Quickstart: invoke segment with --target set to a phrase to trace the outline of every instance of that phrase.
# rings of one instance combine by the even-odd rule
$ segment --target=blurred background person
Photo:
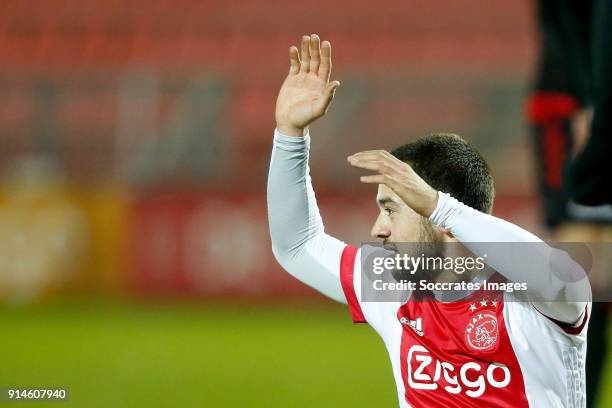
[[[536,10],[539,38],[539,58],[531,93],[528,98],[527,111],[535,151],[537,182],[540,195],[543,221],[552,233],[555,240],[570,242],[606,242],[612,235],[612,205],[605,204],[594,207],[577,204],[563,184],[563,168],[573,165],[571,159],[584,149],[591,133],[594,96],[605,90],[597,88],[602,84],[591,83],[592,77],[589,71],[591,56],[590,39],[593,34],[593,26],[602,16],[592,14],[603,11],[595,7],[597,1],[576,2],[572,1],[538,0]],[[595,301],[593,305],[591,323],[589,327],[587,362],[587,407],[593,407],[600,387],[603,365],[607,351],[607,331],[609,323],[608,303]],[[578,182],[580,188],[591,185],[588,174],[583,174]],[[579,160],[588,160],[591,166],[596,158],[583,158]],[[601,299],[601,294],[595,292],[594,299]],[[605,120],[600,111],[598,121]],[[596,181],[600,188],[609,190]],[[597,179],[604,174],[596,174]]]
[[[610,171],[606,163],[612,152],[612,116],[612,4],[606,0],[575,1],[571,0],[549,1],[539,1],[541,21],[544,28],[542,38],[545,45],[543,64],[549,68],[546,72],[552,76],[547,84],[545,79],[538,82],[544,89],[560,81],[565,81],[564,90],[572,92],[572,96],[585,108],[591,105],[593,119],[588,124],[588,137],[575,146],[574,157],[565,164],[563,184],[567,193],[575,202],[590,206],[606,204],[612,204],[612,194],[608,188]],[[562,68],[559,63],[565,64]]]

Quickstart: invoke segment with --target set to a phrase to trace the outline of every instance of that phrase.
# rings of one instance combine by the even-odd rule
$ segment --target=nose
[[[372,227],[371,233],[371,237],[374,239],[380,239],[385,240],[389,238],[391,234],[391,233],[390,229],[377,223]]]

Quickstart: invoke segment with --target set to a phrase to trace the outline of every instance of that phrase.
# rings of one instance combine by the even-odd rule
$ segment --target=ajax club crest
[[[470,319],[465,329],[466,341],[471,348],[478,350],[488,350],[493,348],[497,342],[498,336],[498,323],[496,315],[489,311],[483,311],[474,314]]]

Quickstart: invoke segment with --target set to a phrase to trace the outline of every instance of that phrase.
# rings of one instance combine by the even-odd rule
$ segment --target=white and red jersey
[[[390,302],[361,302],[360,250],[351,246],[345,246],[340,263],[340,277],[353,321],[357,323],[368,322],[384,340],[391,361],[401,407],[584,407],[586,397],[584,363],[586,356],[586,328],[588,320],[588,307],[578,324],[573,326],[554,321],[538,312],[529,301],[517,295],[505,292],[493,296],[488,292],[476,292],[459,301],[445,303],[433,300],[413,300],[412,295],[406,303]]]

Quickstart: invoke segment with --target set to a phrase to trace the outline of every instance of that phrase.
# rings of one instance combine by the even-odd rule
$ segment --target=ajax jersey
[[[585,377],[586,335],[590,305],[577,324],[572,326],[544,316],[522,294],[501,292],[474,292],[457,302],[441,302],[434,300],[417,300],[411,295],[406,303],[392,302],[365,302],[361,300],[360,250],[346,245],[342,254],[340,265],[341,282],[353,321],[369,323],[383,339],[390,357],[401,407],[584,407],[586,402]]]

